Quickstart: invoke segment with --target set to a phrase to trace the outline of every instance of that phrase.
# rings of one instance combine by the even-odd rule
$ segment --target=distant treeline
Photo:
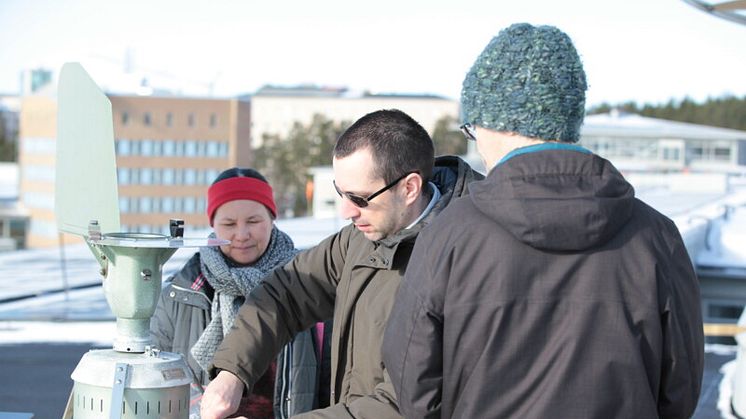
[[[725,96],[721,98],[709,98],[703,103],[698,103],[688,98],[681,100],[671,100],[667,103],[655,105],[650,104],[640,105],[634,102],[630,102],[614,105],[605,103],[590,108],[587,113],[591,114],[606,113],[613,109],[634,113],[644,116],[669,120],[742,130],[746,130],[746,97]]]

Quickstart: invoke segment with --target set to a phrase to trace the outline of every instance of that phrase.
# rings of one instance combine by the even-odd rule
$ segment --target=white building
[[[587,116],[581,130],[581,138],[579,144],[610,160],[620,169],[626,171],[684,171],[746,172],[746,132],[737,130],[671,121],[618,112],[610,113]]]
[[[382,109],[398,109],[408,114],[422,125],[431,134],[437,121],[446,116],[458,116],[458,102],[447,98],[431,95],[387,95],[363,93],[352,93],[343,88],[294,87],[295,88],[264,87],[251,96],[251,142],[253,149],[262,146],[264,134],[286,136],[290,131],[294,123],[309,124],[315,114],[320,114],[331,120],[338,122],[353,122],[368,113]]]

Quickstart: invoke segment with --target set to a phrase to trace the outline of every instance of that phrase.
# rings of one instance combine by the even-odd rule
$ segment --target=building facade
[[[432,134],[437,121],[446,116],[456,117],[458,113],[458,102],[447,98],[431,95],[384,95],[348,92],[345,88],[290,88],[264,87],[250,97],[252,109],[251,142],[253,147],[261,147],[265,135],[278,135],[282,138],[289,133],[294,123],[309,124],[317,113],[333,121],[351,123],[368,113],[378,110],[395,108],[407,113]]]
[[[743,172],[746,168],[746,132],[737,130],[671,121],[618,112],[587,116],[581,130],[580,144],[611,161],[619,168],[626,171],[692,171]]]
[[[109,95],[112,106],[122,231],[167,233],[169,218],[184,219],[187,230],[209,228],[205,214],[205,198],[207,187],[220,172],[232,166],[251,166],[251,149],[249,141],[250,104],[236,99],[218,99]],[[30,247],[41,247],[58,244],[60,239],[54,217],[55,152],[57,105],[54,97],[28,96],[23,99],[20,122],[20,200],[30,216],[30,227],[26,243]]]

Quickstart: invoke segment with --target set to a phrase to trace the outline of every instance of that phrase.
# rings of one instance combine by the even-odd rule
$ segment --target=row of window
[[[185,141],[165,140],[151,140],[147,139],[139,140],[122,139],[116,139],[116,155],[121,156],[190,157],[224,158],[228,156],[228,143],[220,141],[205,141],[189,140]]]
[[[118,185],[184,185],[189,186],[210,185],[221,172],[217,169],[186,169],[164,168],[117,168]],[[23,178],[29,181],[55,183],[55,168],[51,166],[30,164],[23,166],[22,171]]]
[[[217,169],[185,169],[163,168],[119,168],[117,171],[119,185],[184,185],[188,186],[201,185],[210,185],[221,172]]]
[[[125,111],[121,111],[121,125],[128,125],[134,121],[135,115]],[[143,112],[141,115],[142,119],[141,119],[143,126],[152,126],[154,123],[154,116],[149,112]],[[165,126],[170,127],[174,126],[177,122],[174,114],[170,112],[165,114],[164,121]],[[197,117],[193,112],[186,115],[186,122],[187,127],[196,127],[198,122]],[[217,114],[211,113],[208,118],[208,125],[211,129],[217,127],[218,121]]]
[[[229,147],[228,143],[224,141],[206,140],[202,141],[196,140],[177,141],[173,140],[154,140],[148,139],[136,140],[120,138],[115,141],[115,151],[118,156],[172,157],[191,157],[228,158]],[[51,138],[35,137],[24,137],[21,145],[23,154],[38,155],[54,155],[56,151],[56,140]]]
[[[119,207],[121,213],[161,213],[204,214],[206,211],[206,201],[204,197],[196,197],[190,196],[182,197],[160,196],[155,197],[151,196],[139,196],[135,197],[119,197]]]
[[[692,160],[719,161],[727,162],[731,161],[731,146],[726,142],[717,142],[693,141],[689,143]]]
[[[650,160],[681,161],[686,157],[692,161],[721,161],[726,162],[731,161],[732,153],[731,143],[718,141],[687,141],[686,146],[687,157],[682,152],[682,147],[669,146],[659,141],[653,141],[646,139],[632,139],[624,141],[610,138],[583,138],[581,145],[604,157],[612,160],[616,158]]]

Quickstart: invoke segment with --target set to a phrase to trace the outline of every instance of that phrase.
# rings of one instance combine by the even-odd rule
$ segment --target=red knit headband
[[[277,212],[275,203],[273,199],[273,192],[271,186],[262,180],[250,177],[231,177],[215,183],[209,187],[207,197],[207,214],[209,218],[211,227],[213,224],[213,218],[216,211],[219,207],[227,202],[235,200],[252,200],[263,204],[272,214],[275,218]]]

